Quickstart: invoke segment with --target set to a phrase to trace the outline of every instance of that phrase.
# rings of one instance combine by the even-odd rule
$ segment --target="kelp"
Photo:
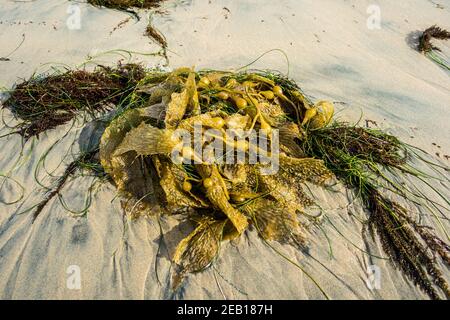
[[[150,160],[156,169],[157,177],[164,196],[160,201],[169,214],[184,214],[195,222],[200,218],[199,226],[180,245],[174,260],[180,267],[180,273],[175,276],[176,284],[188,272],[203,266],[215,256],[215,245],[200,243],[198,239],[212,239],[206,227],[213,229],[214,238],[225,240],[234,239],[243,233],[253,222],[257,221],[264,239],[290,242],[293,238],[299,243],[305,244],[306,236],[297,215],[313,203],[301,186],[305,181],[321,185],[334,177],[321,160],[309,158],[295,158],[292,153],[280,156],[281,173],[273,176],[263,174],[264,164],[253,165],[247,162],[240,164],[226,164],[219,159],[209,162],[198,155],[195,146],[183,145],[180,150],[181,160],[195,160],[193,165],[176,163],[171,154],[181,141],[175,134],[175,129],[183,129],[192,133],[200,123],[203,134],[206,129],[216,129],[216,139],[238,151],[248,154],[252,150],[258,150],[259,146],[247,141],[235,141],[227,130],[239,130],[262,129],[269,133],[278,126],[288,127],[290,115],[302,107],[293,103],[271,79],[258,74],[238,75],[232,79],[228,73],[197,73],[186,67],[173,72],[158,84],[142,84],[138,91],[150,94],[151,105],[128,111],[113,121],[103,136],[100,146],[100,157],[105,170],[110,174],[122,195],[137,200],[144,195],[129,192],[130,179],[124,175],[136,162]],[[111,137],[111,132],[122,122],[128,125],[126,132]],[[202,148],[208,145],[209,139],[201,139]],[[266,210],[260,210],[259,204],[268,204]],[[159,122],[150,121],[157,115]],[[220,226],[220,232],[211,226]],[[148,203],[144,196],[140,202]],[[125,120],[132,116],[134,121]],[[270,136],[266,142],[272,143]],[[140,174],[135,167],[135,175]],[[265,151],[264,156],[272,152]],[[153,108],[159,109],[155,114]]]
[[[324,100],[314,104],[293,81],[273,72],[243,72],[237,73],[207,70],[197,72],[190,68],[180,68],[171,72],[145,71],[138,77],[121,78],[125,85],[115,89],[120,98],[109,101],[112,108],[116,110],[101,138],[98,155],[102,169],[115,185],[125,204],[125,212],[133,217],[161,215],[179,215],[193,224],[194,229],[176,248],[172,259],[176,266],[172,285],[176,289],[187,274],[202,271],[212,264],[219,253],[221,242],[237,238],[250,228],[255,229],[267,245],[271,241],[290,244],[303,249],[308,247],[309,228],[319,221],[307,213],[308,208],[316,205],[316,199],[310,189],[311,182],[319,188],[326,188],[337,179],[353,191],[362,201],[368,213],[365,230],[380,241],[383,249],[394,265],[434,300],[449,295],[449,288],[439,263],[449,266],[449,246],[433,230],[416,219],[417,213],[408,208],[415,206],[432,212],[446,209],[416,191],[414,187],[408,185],[407,177],[416,178],[423,182],[430,178],[415,168],[413,162],[421,160],[435,169],[436,165],[416,155],[410,147],[393,136],[380,131],[333,121],[334,105]],[[236,140],[229,133],[246,132],[255,129],[265,133],[266,151],[250,140]],[[279,160],[279,171],[266,175],[267,162],[250,163],[249,156],[252,151],[258,151],[259,160],[265,160],[276,152]],[[206,158],[202,157],[193,139],[188,145],[180,144],[182,140],[176,133],[180,128],[194,135],[200,123],[200,150],[205,150]],[[232,163],[225,162],[225,156],[206,152],[213,140],[232,147]],[[279,150],[272,149],[276,141],[272,135],[276,130],[279,134]],[[103,105],[99,100],[80,95],[93,105]],[[110,97],[109,89],[103,87],[100,96]],[[61,104],[59,109],[72,108],[70,104]],[[245,159],[239,163],[238,153],[245,154]],[[398,200],[390,199],[392,195],[405,202],[405,207]],[[49,106],[47,100],[41,100],[42,106]],[[81,92],[73,91],[73,99]],[[23,124],[30,124],[26,117]],[[447,229],[441,224],[444,234]]]
[[[266,240],[277,241],[283,243],[290,243],[296,246],[303,247],[306,245],[306,234],[305,230],[299,222],[298,218],[295,211],[268,199],[257,199],[244,206],[244,210],[252,219],[261,237]]]
[[[105,171],[107,172],[126,201],[126,211],[130,211],[131,216],[137,216],[141,213],[150,210],[155,204],[155,197],[153,181],[151,175],[151,161],[142,158],[138,158],[136,153],[116,153],[116,151],[126,136],[128,132],[134,128],[139,126],[145,117],[141,109],[129,109],[114,119],[106,129],[101,138],[99,152],[100,162]]]
[[[450,291],[436,260],[438,256],[448,262],[448,245],[434,234],[431,229],[420,225],[406,209],[381,194],[381,190],[395,190],[404,200],[409,200],[408,196],[393,182],[382,173],[383,168],[397,170],[399,176],[412,174],[407,170],[408,154],[405,145],[393,136],[363,128],[332,122],[334,108],[330,102],[321,101],[313,105],[291,81],[272,74],[233,74],[213,71],[195,73],[189,69],[179,69],[167,78],[181,86],[173,92],[166,92],[166,110],[163,128],[159,129],[147,124],[141,129],[136,129],[132,139],[124,143],[128,147],[137,143],[150,143],[144,156],[163,157],[168,161],[168,148],[158,146],[160,138],[144,138],[156,130],[164,135],[178,128],[192,130],[197,121],[205,127],[221,130],[234,128],[249,129],[257,128],[269,132],[280,128],[280,170],[274,175],[261,174],[261,165],[239,164],[201,163],[191,166],[184,176],[178,170],[178,179],[171,178],[169,183],[160,181],[165,186],[166,198],[178,197],[175,202],[187,204],[182,199],[200,199],[205,207],[190,206],[196,216],[200,215],[208,224],[201,223],[179,246],[174,260],[181,268],[181,273],[175,276],[178,284],[182,276],[190,270],[198,270],[210,263],[217,254],[217,246],[210,243],[212,238],[231,239],[237,237],[253,224],[263,239],[293,244],[304,248],[307,244],[307,229],[297,217],[308,207],[314,205],[314,200],[304,191],[305,181],[322,187],[335,176],[360,196],[370,214],[367,226],[372,235],[377,234],[385,251],[396,266],[433,299],[440,298],[436,285],[447,297]],[[255,147],[248,143],[233,145],[239,150],[247,152]],[[194,149],[188,148],[183,156],[192,160],[198,159]],[[217,235],[218,229],[205,230],[209,223],[217,223],[222,231]],[[220,137],[226,145],[232,143],[224,132]],[[177,143],[167,137],[164,143]],[[144,155],[137,146],[134,151],[140,155]],[[200,243],[198,239],[204,237],[206,242]],[[214,211],[203,211],[208,208]]]
[[[174,254],[173,260],[177,265],[179,269],[177,273],[174,276],[173,288],[177,288],[186,273],[200,272],[207,268],[218,254],[222,237],[223,231],[226,221],[215,220],[207,217],[199,221],[195,230],[187,237],[179,243]]]
[[[211,203],[213,207],[223,212],[236,230],[237,234],[241,234],[248,226],[247,218],[229,202],[229,192],[216,165],[197,165],[196,168],[203,180],[203,185],[206,196]]]

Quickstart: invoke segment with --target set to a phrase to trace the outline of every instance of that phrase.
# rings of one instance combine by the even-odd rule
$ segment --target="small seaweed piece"
[[[151,17],[150,15],[149,20],[149,21],[143,35],[153,40],[158,44],[159,44],[162,49],[162,55],[165,59],[168,64],[168,62],[167,49],[168,45],[167,41],[164,35],[157,29],[153,26]]]
[[[423,32],[419,38],[418,50],[432,60],[445,69],[450,70],[450,66],[448,62],[445,58],[438,54],[441,50],[439,48],[432,44],[432,39],[446,40],[450,40],[450,32],[435,25],[434,25]]]
[[[14,49],[9,53],[6,56],[0,57],[0,61],[11,61],[11,59],[9,57],[14,53],[21,47],[25,40],[25,34],[22,34],[22,38],[21,42],[17,45],[15,49]]]
[[[44,199],[37,204],[34,208],[33,213],[33,223],[51,199],[58,195],[61,190],[64,186],[70,176],[71,176],[79,169],[84,168],[88,168],[94,172],[98,176],[104,176],[103,170],[98,166],[98,162],[96,159],[96,155],[99,151],[97,150],[91,152],[83,153],[79,156],[67,166],[63,174],[57,180],[56,186],[48,191]]]
[[[440,49],[432,44],[432,42],[431,42],[433,38],[435,39],[446,40],[450,39],[450,32],[435,25],[425,30],[419,38],[419,46],[418,48],[420,52],[424,53],[428,53],[434,50],[440,51]]]
[[[167,45],[168,46],[166,38],[150,23],[149,23],[146,28],[144,34],[146,36],[156,41],[164,50],[167,49]]]

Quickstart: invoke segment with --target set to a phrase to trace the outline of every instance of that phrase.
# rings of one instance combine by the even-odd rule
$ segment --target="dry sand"
[[[282,49],[289,58],[289,74],[314,98],[342,102],[338,116],[344,120],[355,121],[360,117],[376,121],[380,127],[433,154],[435,160],[450,165],[442,156],[450,154],[449,124],[450,74],[410,48],[411,32],[424,29],[435,23],[450,30],[450,0],[369,1],[333,0],[258,0],[168,1],[162,6],[166,14],[152,15],[153,24],[166,36],[169,47],[169,67],[188,66],[230,69],[239,68],[270,49]],[[60,163],[68,152],[76,152],[91,134],[80,135],[83,127],[64,126],[27,142],[20,153],[21,140],[17,135],[0,139],[0,173],[14,178],[25,188],[22,201],[12,205],[0,204],[0,299],[158,299],[165,298],[188,299],[323,299],[323,295],[302,272],[261,241],[254,232],[248,232],[237,242],[223,244],[220,255],[213,268],[199,274],[189,275],[181,289],[174,293],[169,286],[171,269],[168,254],[182,237],[189,233],[189,227],[173,218],[163,218],[162,227],[166,234],[167,248],[163,246],[158,257],[159,227],[155,219],[130,220],[123,215],[114,187],[108,184],[99,185],[94,189],[91,205],[86,217],[73,217],[55,197],[34,223],[28,210],[42,198],[44,190],[36,181],[35,174],[46,187],[53,181],[46,173],[61,174],[65,167]],[[55,0],[20,2],[1,0],[0,15],[0,56],[5,56],[19,44],[24,33],[26,41],[5,61],[0,61],[0,85],[9,88],[21,78],[28,78],[35,70],[46,71],[52,62],[75,66],[85,61],[87,56],[117,49],[148,53],[158,51],[159,47],[143,35],[148,15],[142,11],[140,23],[132,20],[113,31],[118,24],[130,16],[122,12],[95,8],[83,3]],[[344,192],[331,195],[318,192],[318,198],[331,222],[323,221],[323,231],[312,227],[310,253],[315,260],[289,246],[272,245],[303,266],[333,299],[421,299],[428,298],[387,261],[368,255],[384,256],[378,244],[361,238],[362,224],[355,217],[367,217],[358,203],[353,203],[351,195]],[[83,209],[92,178],[82,177],[69,182],[61,193],[68,207],[75,211]],[[251,67],[269,68],[287,72],[288,68],[283,55],[274,50]],[[1,177],[0,199],[12,203],[21,193],[18,185]],[[377,3],[381,10],[381,29],[372,30],[367,27],[367,7]],[[373,291],[366,286],[367,269],[372,264],[381,269],[381,287]],[[77,5],[81,12],[81,29],[71,31],[66,24],[69,5]],[[82,286],[77,291],[67,286],[69,266],[79,266]],[[136,59],[152,66],[166,62],[162,58],[136,55]],[[111,63],[121,58],[116,54],[100,55],[96,62]],[[441,43],[441,48],[450,57],[450,44]],[[5,119],[10,120],[10,113],[4,112]],[[48,152],[45,163],[40,160]]]

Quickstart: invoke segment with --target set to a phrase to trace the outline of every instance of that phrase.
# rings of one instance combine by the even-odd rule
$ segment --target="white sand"
[[[340,118],[354,122],[363,111],[363,118],[377,121],[379,126],[409,142],[441,157],[434,160],[449,164],[442,156],[450,153],[449,124],[450,90],[450,74],[409,47],[407,39],[411,32],[424,29],[435,23],[450,30],[450,0],[371,1],[331,0],[241,0],[168,1],[164,6],[168,14],[153,16],[154,25],[167,37],[170,67],[187,66],[233,69],[245,65],[264,52],[278,48],[289,56],[290,74],[312,98],[345,102]],[[170,265],[165,247],[157,258],[159,227],[154,219],[129,220],[124,218],[114,187],[108,184],[101,185],[95,193],[87,217],[73,218],[57,199],[52,200],[33,224],[30,212],[22,213],[42,199],[44,191],[34,178],[36,166],[40,168],[37,174],[46,186],[52,183],[38,159],[52,146],[45,163],[46,171],[61,174],[64,169],[60,162],[75,140],[74,153],[78,148],[77,137],[82,129],[65,126],[26,143],[19,164],[20,140],[18,136],[0,139],[0,173],[9,174],[25,187],[23,200],[13,205],[0,204],[0,299],[149,299],[172,298],[199,299],[229,298],[246,299],[322,299],[323,295],[305,275],[262,242],[254,232],[249,232],[236,243],[224,243],[214,268],[187,278],[181,290],[174,294],[169,287]],[[68,30],[66,23],[68,6],[75,3],[58,0],[36,1],[28,3],[0,0],[0,58],[15,49],[25,33],[24,44],[9,57],[11,61],[0,61],[0,85],[9,88],[21,78],[28,78],[35,70],[46,71],[49,62],[77,66],[89,55],[119,49],[151,53],[160,49],[142,34],[147,22],[145,12],[139,24],[132,20],[110,34],[117,24],[129,16],[123,13],[81,4],[81,30]],[[351,214],[367,217],[358,204],[348,205],[347,193],[340,193],[324,205],[328,216],[345,238],[336,231],[329,222],[324,221],[323,228],[331,241],[333,256],[330,260],[327,240],[320,229],[311,229],[311,253],[320,263],[306,256],[291,246],[272,245],[302,265],[333,299],[421,299],[427,297],[386,261],[370,257],[358,248],[383,256],[378,244],[365,244],[361,236],[362,225]],[[70,209],[81,210],[92,178],[84,177],[72,181],[64,187],[62,195]],[[169,217],[162,222],[170,251],[190,228]],[[256,63],[254,68],[270,68],[286,72],[288,66],[280,52],[272,52]],[[376,2],[381,8],[381,30],[369,30],[366,24],[368,6]],[[381,268],[381,289],[371,291],[366,284],[367,266],[373,264]],[[67,287],[67,268],[72,265],[79,266],[81,273],[81,290],[72,290]],[[8,180],[0,188],[0,199],[13,202],[20,193],[17,185]],[[151,65],[164,62],[161,58],[136,55],[137,59]],[[118,55],[107,55],[95,60],[106,63],[118,60]],[[440,43],[445,53],[450,56],[450,44]],[[156,280],[155,261],[161,283]],[[6,120],[11,116],[4,111]]]

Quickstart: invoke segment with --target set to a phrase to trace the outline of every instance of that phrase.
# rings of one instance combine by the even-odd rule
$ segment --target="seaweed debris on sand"
[[[125,64],[114,68],[98,66],[94,72],[83,70],[77,70],[65,72],[56,72],[55,74],[34,76],[29,79],[18,84],[12,91],[9,98],[4,103],[4,107],[10,110],[21,122],[15,129],[26,139],[71,121],[78,114],[86,112],[92,115],[96,113],[116,108],[125,102],[136,85],[145,75],[144,70],[140,65],[132,64]]]
[[[133,11],[133,9],[153,9],[158,8],[163,0],[88,0],[89,3],[95,6],[100,7],[104,7],[112,9],[120,10],[125,12],[130,13],[138,20],[141,20],[137,12]],[[150,20],[144,32],[144,35],[155,41],[162,48],[164,57],[165,57],[167,61],[167,53],[166,55],[167,46],[167,42],[165,38],[152,24],[151,20]]]
[[[435,25],[425,30],[420,36],[419,39],[418,50],[427,56],[434,61],[439,65],[445,69],[450,70],[450,66],[448,62],[442,57],[438,54],[441,50],[432,43],[432,39],[445,40],[450,40],[450,32]]]
[[[109,8],[122,10],[126,10],[130,8],[140,8],[147,9],[154,8],[158,7],[163,0],[88,0],[88,4],[89,3],[95,6],[100,6]]]
[[[124,209],[131,217],[177,214],[196,225],[194,231],[179,243],[172,257],[177,267],[173,277],[173,287],[177,288],[188,273],[202,271],[211,265],[219,253],[221,242],[238,237],[252,227],[268,245],[272,241],[291,244],[301,249],[308,247],[309,228],[320,222],[306,212],[317,200],[309,190],[310,183],[324,189],[337,178],[360,198],[368,213],[366,231],[378,238],[389,259],[412,281],[432,298],[450,297],[450,289],[440,266],[450,266],[449,247],[430,227],[420,223],[415,212],[394,199],[416,206],[436,216],[436,211],[444,217],[447,208],[419,192],[410,182],[415,179],[430,186],[430,177],[412,165],[419,160],[435,169],[449,170],[427,160],[416,149],[381,131],[333,121],[334,105],[328,101],[311,102],[293,81],[273,72],[194,71],[190,68],[182,68],[169,72],[151,70],[145,71],[136,66],[121,66],[114,72],[103,67],[93,73],[74,71],[26,82],[15,89],[6,104],[22,121],[20,133],[28,137],[51,128],[82,110],[81,106],[98,106],[95,110],[105,110],[105,100],[118,110],[105,130],[99,143],[98,155],[89,158],[99,159],[101,167],[114,183],[125,202]],[[268,148],[260,151],[260,145],[246,139],[236,141],[229,132],[250,132],[253,128],[265,133]],[[255,149],[263,160],[276,152],[279,158],[279,171],[266,175],[267,163],[250,163],[249,156]],[[207,159],[201,156],[194,144],[182,144],[176,132],[180,129],[194,135],[199,124],[202,136],[200,148]],[[213,141],[232,148],[232,158],[245,153],[244,161],[224,162],[224,154],[217,155],[208,148]],[[59,112],[66,116],[49,125],[35,124],[43,114],[50,119]],[[316,281],[298,264],[291,261],[313,281],[324,295],[328,296]],[[432,189],[449,205],[448,200],[436,189]],[[173,150],[179,150],[179,157],[173,157]],[[448,234],[445,226],[441,224],[443,233]],[[279,143],[278,150],[271,148]],[[439,183],[450,181],[446,178]]]
[[[138,22],[140,18],[138,13],[133,9],[157,9],[164,0],[87,0],[92,5],[98,7],[103,7],[117,10],[125,12],[130,14],[135,17]]]
[[[164,50],[166,50],[168,45],[167,42],[166,38],[150,23],[152,22],[149,22],[145,30],[144,35],[152,39],[158,43],[163,49]]]

